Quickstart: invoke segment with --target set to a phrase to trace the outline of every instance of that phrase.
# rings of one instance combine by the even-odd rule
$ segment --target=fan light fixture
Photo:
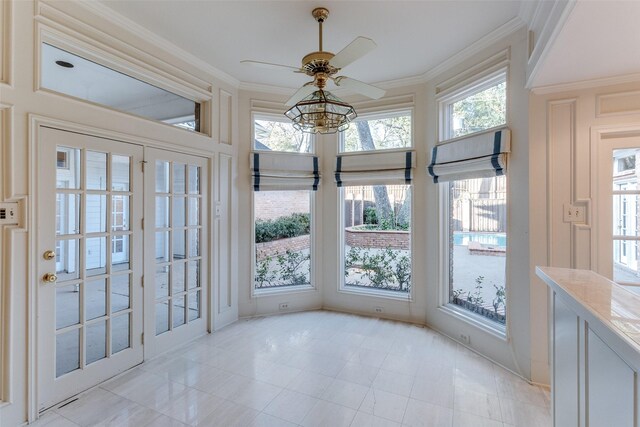
[[[296,73],[301,73],[313,77],[313,81],[306,84],[300,88],[296,92],[284,105],[291,108],[284,114],[292,121],[295,128],[308,133],[318,133],[327,134],[346,130],[351,122],[357,115],[354,108],[325,89],[326,84],[331,81],[337,86],[343,87],[373,99],[378,99],[385,94],[384,90],[352,78],[336,75],[340,70],[363,56],[377,46],[371,39],[359,36],[348,45],[336,54],[323,50],[323,23],[327,18],[330,12],[325,8],[319,7],[312,10],[312,15],[319,25],[319,47],[317,51],[309,53],[302,58],[302,67],[296,67],[265,62],[246,60],[240,62],[262,68],[279,69],[287,69]]]
[[[314,133],[329,134],[345,130],[349,127],[349,123],[357,117],[355,109],[350,105],[329,92],[322,89],[318,89],[311,94],[300,101],[284,114],[293,121],[293,126],[297,129],[309,133]]]

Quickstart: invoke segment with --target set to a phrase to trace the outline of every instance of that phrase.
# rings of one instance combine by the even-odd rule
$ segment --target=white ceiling
[[[546,57],[534,78],[532,86],[536,87],[640,73],[640,1],[577,1],[554,43],[550,47]]]
[[[371,84],[417,76],[423,74],[518,15],[521,1],[512,0],[490,1],[481,0],[437,1],[217,1],[168,0],[157,2],[132,0],[104,0],[104,4],[183,49],[242,82],[292,88],[298,87],[308,80],[306,76],[285,71],[260,69],[240,64],[241,59],[249,59],[298,66],[304,54],[317,50],[318,27],[311,15],[311,10],[319,5],[330,9],[330,15],[324,26],[324,49],[336,53],[356,37],[361,36],[372,38],[378,45],[377,49],[345,68],[344,74]]]

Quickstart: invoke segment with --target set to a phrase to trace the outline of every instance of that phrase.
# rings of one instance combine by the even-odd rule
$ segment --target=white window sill
[[[348,294],[352,294],[364,296],[368,296],[389,299],[408,302],[413,302],[413,298],[410,292],[408,293],[404,293],[393,291],[374,289],[370,290],[362,288],[345,286],[344,285],[339,288],[339,292]]]
[[[314,291],[318,290],[314,286],[310,285],[300,285],[298,286],[288,286],[276,287],[260,289],[254,289],[252,295],[253,298],[289,293],[301,293]]]
[[[485,318],[482,316],[457,306],[455,304],[447,303],[447,304],[440,306],[439,309],[446,314],[461,320],[470,325],[485,331],[490,334],[502,340],[507,341],[508,339],[506,332],[506,325],[502,325]]]

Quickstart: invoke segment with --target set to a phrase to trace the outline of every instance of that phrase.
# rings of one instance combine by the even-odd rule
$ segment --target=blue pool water
[[[469,241],[473,241],[478,242],[484,245],[488,245],[500,247],[506,247],[506,235],[503,233],[478,233],[458,232],[454,232],[454,245],[459,245],[468,246]]]

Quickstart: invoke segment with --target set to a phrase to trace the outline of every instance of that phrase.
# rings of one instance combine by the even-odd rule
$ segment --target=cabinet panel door
[[[588,333],[587,366],[587,397],[588,419],[587,425],[591,427],[634,426],[634,371],[609,347],[589,328]]]
[[[578,332],[579,324],[578,316],[564,304],[561,298],[554,294],[554,324],[553,373],[554,377],[553,388],[554,416],[554,425],[558,426],[575,427],[579,426],[579,381],[578,377],[579,369]]]

